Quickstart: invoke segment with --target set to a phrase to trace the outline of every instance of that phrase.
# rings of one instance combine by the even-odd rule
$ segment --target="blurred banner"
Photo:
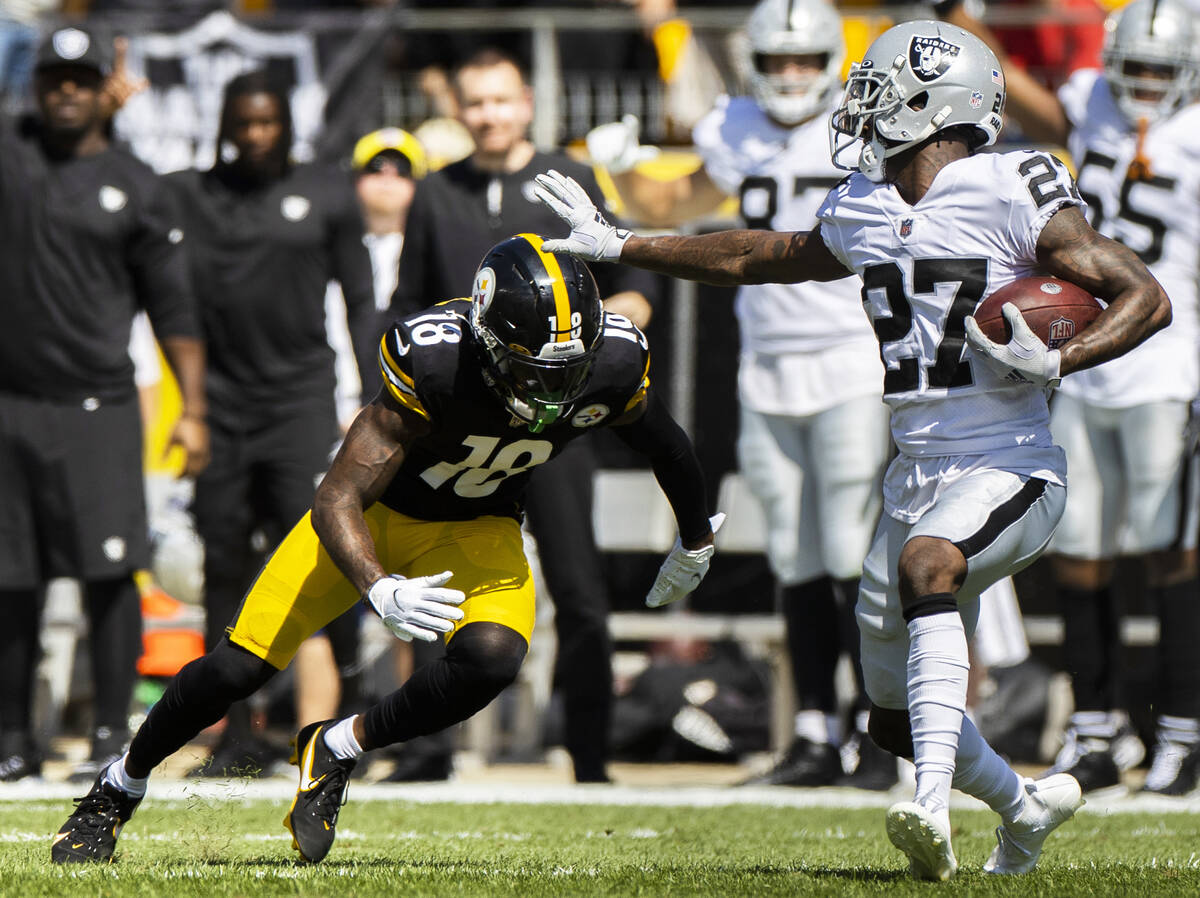
[[[130,33],[127,63],[131,76],[147,78],[151,88],[131,98],[115,120],[116,136],[127,142],[138,156],[160,172],[211,166],[216,158],[216,142],[223,91],[229,79],[257,67],[272,70],[289,89],[295,133],[292,151],[296,161],[338,157],[347,152],[361,129],[369,126],[378,106],[370,100],[378,95],[379,47],[388,23],[370,15],[358,19],[359,28],[331,30],[305,27],[293,18],[291,30],[266,30],[252,27],[219,10],[182,31]],[[339,112],[326,119],[327,110]]]

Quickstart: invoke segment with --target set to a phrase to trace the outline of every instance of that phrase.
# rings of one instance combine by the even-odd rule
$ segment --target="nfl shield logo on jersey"
[[[1075,323],[1070,319],[1062,317],[1048,324],[1048,348],[1055,349],[1062,345],[1075,335]]]
[[[906,218],[901,223],[899,230],[899,236],[902,238],[906,238],[911,235],[913,227],[913,218]]]
[[[909,50],[909,62],[913,72],[920,81],[930,82],[944,75],[960,52],[960,47],[936,36],[917,36],[911,38]]]

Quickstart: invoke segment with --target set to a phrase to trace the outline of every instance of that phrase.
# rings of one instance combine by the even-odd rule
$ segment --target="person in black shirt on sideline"
[[[454,75],[460,118],[476,142],[472,155],[420,180],[409,216],[392,313],[404,316],[438,297],[461,295],[470,284],[475,264],[496,240],[517,232],[539,233],[559,226],[553,215],[532,196],[533,177],[547,166],[570,170],[601,204],[603,198],[591,170],[558,154],[539,153],[526,135],[533,116],[532,93],[517,62],[499,51],[485,48],[465,62]],[[597,465],[594,448],[580,441],[533,477],[528,494],[529,526],[539,545],[539,559],[555,609],[558,656],[556,677],[565,705],[565,746],[572,756],[576,781],[605,781],[608,731],[612,702],[611,644],[607,629],[608,594],[592,527],[592,478]],[[625,266],[599,265],[592,267],[607,311],[623,315],[643,328],[651,316],[646,295],[654,290],[654,278]],[[392,780],[444,778],[449,774],[449,737],[441,737],[441,746],[407,746],[408,760],[402,758]],[[418,654],[428,655],[427,647],[417,646]]]
[[[272,547],[306,512],[340,433],[336,416],[334,353],[327,341],[324,298],[329,279],[340,281],[358,367],[373,366],[377,324],[370,259],[363,241],[363,224],[350,176],[331,167],[291,163],[292,125],[286,89],[262,70],[234,77],[225,89],[217,146],[219,159],[209,171],[186,171],[167,176],[185,209],[193,277],[208,353],[208,399],[213,461],[197,482],[193,508],[197,531],[205,545],[206,644],[211,648],[221,640],[260,561],[251,544],[253,530],[261,528]],[[220,775],[232,770],[261,770],[274,757],[270,747],[251,733],[249,706],[241,702],[231,714],[214,755],[194,773]]]
[[[67,27],[51,33],[38,51],[35,75],[37,114],[12,129],[0,123],[0,286],[4,312],[0,344],[0,598],[6,621],[0,632],[0,781],[12,781],[40,772],[40,761],[31,736],[31,693],[39,651],[41,589],[53,576],[79,577],[89,622],[94,703],[91,772],[123,750],[141,640],[140,596],[131,574],[150,562],[142,472],[142,427],[128,346],[132,321],[139,307],[146,310],[183,393],[183,413],[171,436],[186,452],[186,474],[197,475],[208,459],[208,433],[205,421],[204,356],[184,255],[182,221],[161,179],[138,160],[109,144],[107,127],[114,103],[106,93],[123,68],[107,80],[109,58],[88,31]]]

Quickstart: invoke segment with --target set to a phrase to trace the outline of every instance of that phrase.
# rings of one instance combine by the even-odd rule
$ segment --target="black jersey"
[[[138,307],[146,309],[158,337],[199,337],[195,304],[187,273],[180,216],[161,178],[124,150],[111,147],[91,155],[54,160],[45,156],[35,126],[30,124],[16,132],[0,124],[0,362],[0,389],[51,399],[122,398],[134,394],[133,367],[128,354],[131,322]]]
[[[532,469],[558,454],[570,440],[615,420],[643,399],[649,386],[649,349],[644,335],[625,317],[606,313],[602,339],[586,389],[566,414],[537,434],[531,433],[524,422],[518,421],[484,380],[481,355],[467,322],[470,300],[459,299],[433,306],[395,323],[380,341],[380,360],[385,386],[396,401],[430,421],[433,431],[410,446],[402,465],[380,500],[394,511],[425,520],[465,520],[484,515],[522,517],[524,491]]]
[[[576,178],[600,209],[606,204],[591,169],[560,155],[537,153],[519,172],[499,174],[480,170],[470,157],[442,168],[418,181],[406,225],[404,248],[400,258],[397,287],[392,300],[392,314],[406,316],[442,298],[469,294],[479,262],[495,244],[518,233],[534,233],[548,238],[562,232],[562,220],[533,195],[534,176],[552,168]],[[656,292],[653,274],[614,263],[588,263],[603,297],[628,290],[651,296]]]
[[[334,395],[334,355],[326,337],[325,294],[329,279],[340,280],[359,362],[375,364],[373,279],[369,255],[363,241],[363,222],[349,176],[330,167],[305,165],[292,168],[282,178],[263,185],[241,184],[230,171],[180,172],[167,177],[182,199],[191,240],[189,251],[207,346],[207,385],[214,412],[257,420],[265,411],[302,397]]]

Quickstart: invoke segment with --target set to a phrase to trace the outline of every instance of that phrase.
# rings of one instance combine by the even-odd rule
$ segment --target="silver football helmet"
[[[870,46],[861,62],[853,65],[840,106],[831,119],[830,142],[834,165],[844,170],[860,170],[872,180],[882,181],[885,159],[924,141],[937,132],[956,126],[970,125],[975,136],[973,149],[994,143],[1002,126],[1005,95],[1004,76],[996,56],[979,38],[960,28],[936,21],[914,21],[897,25],[880,35]],[[860,146],[858,159],[852,164],[841,158],[854,146]]]
[[[782,125],[796,125],[822,112],[838,87],[846,52],[840,16],[826,0],[761,0],[751,13],[744,30],[733,37],[733,57],[738,70],[759,106]],[[766,70],[767,57],[792,54],[824,56],[823,66],[817,74],[803,80],[772,74]]]
[[[1178,108],[1195,100],[1200,93],[1200,29],[1193,24],[1193,14],[1179,0],[1135,0],[1108,18],[1102,57],[1106,79],[1118,108],[1132,125],[1143,118],[1150,122],[1169,116]],[[1145,71],[1147,67],[1159,72],[1161,77],[1154,77]]]

